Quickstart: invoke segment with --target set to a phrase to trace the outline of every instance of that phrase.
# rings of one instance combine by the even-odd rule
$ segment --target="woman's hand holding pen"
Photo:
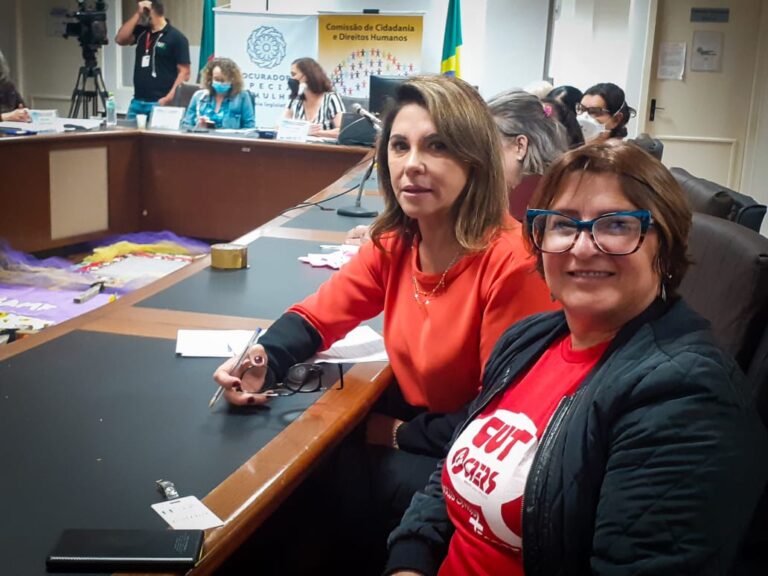
[[[239,369],[233,373],[236,363],[236,358],[232,358],[223,363],[214,373],[213,377],[215,382],[224,389],[224,395],[227,401],[235,405],[258,405],[265,404],[268,400],[268,396],[259,393],[264,384],[267,370],[267,355],[262,345],[256,344],[250,348]]]

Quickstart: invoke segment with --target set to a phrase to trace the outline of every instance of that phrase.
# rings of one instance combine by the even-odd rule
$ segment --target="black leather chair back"
[[[638,146],[660,161],[662,160],[664,147],[663,143],[661,140],[653,138],[647,133],[641,133],[636,138],[628,140],[629,142]]]
[[[197,84],[193,84],[183,83],[178,86],[174,94],[174,96],[170,104],[171,106],[187,108],[194,93],[201,89],[201,86]]]
[[[759,204],[752,198],[711,181],[694,176],[682,168],[674,167],[669,170],[681,186],[688,198],[694,211],[728,219],[759,232],[766,210],[766,206]]]
[[[768,336],[766,332],[768,325],[768,238],[733,222],[704,214],[694,213],[689,242],[689,254],[693,261],[679,289],[680,293],[695,310],[711,322],[714,334],[720,345],[734,357],[751,380],[758,398],[768,392]]]

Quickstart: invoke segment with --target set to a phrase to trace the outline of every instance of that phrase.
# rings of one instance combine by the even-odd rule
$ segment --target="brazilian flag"
[[[450,0],[447,14],[443,46],[441,69],[441,73],[452,76],[460,77],[460,51],[462,43],[460,0]]]
[[[214,14],[213,10],[216,4],[216,0],[203,0],[203,18],[202,33],[200,46],[199,65],[199,70],[202,71],[206,64],[214,55]]]

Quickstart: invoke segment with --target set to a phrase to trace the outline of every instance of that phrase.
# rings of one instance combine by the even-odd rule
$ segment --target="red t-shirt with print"
[[[448,514],[456,529],[449,546],[448,554],[439,571],[439,576],[523,574],[521,529],[522,497],[527,477],[542,434],[562,398],[574,392],[608,347],[608,342],[583,350],[573,350],[570,334],[554,343],[528,372],[519,378],[516,384],[498,396],[465,428],[451,448],[443,467],[442,481]]]

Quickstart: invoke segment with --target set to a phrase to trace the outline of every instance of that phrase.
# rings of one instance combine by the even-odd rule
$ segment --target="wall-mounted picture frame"
[[[692,48],[691,53],[690,67],[691,71],[706,72],[721,72],[721,67],[723,44],[723,33],[718,31],[694,31]]]

